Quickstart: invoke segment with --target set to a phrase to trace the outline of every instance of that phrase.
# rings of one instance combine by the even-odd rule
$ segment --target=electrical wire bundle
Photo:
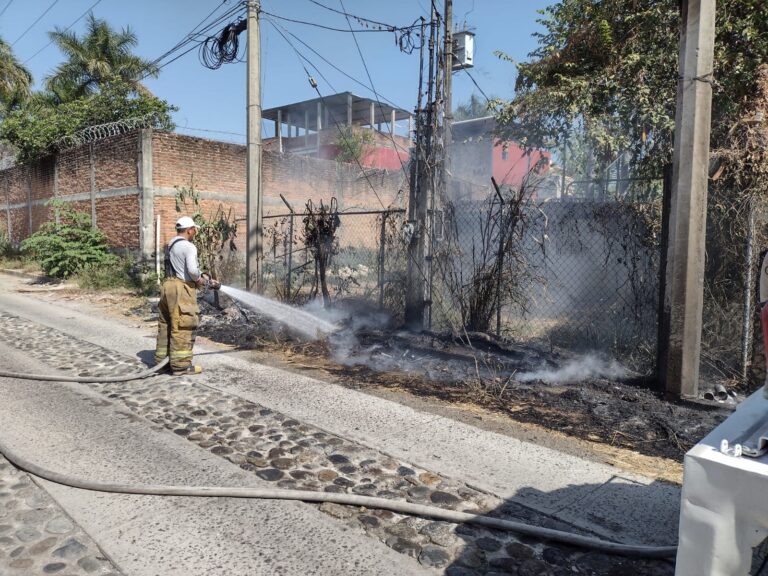
[[[242,60],[240,52],[239,34],[246,30],[247,26],[247,19],[239,19],[237,22],[231,23],[224,27],[218,35],[208,37],[201,43],[199,55],[200,61],[205,67],[214,70],[219,68],[223,63],[229,63],[238,62]]]

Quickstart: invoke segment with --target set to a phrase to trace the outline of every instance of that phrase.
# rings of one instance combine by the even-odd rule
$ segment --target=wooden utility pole
[[[663,303],[664,313],[670,319],[665,358],[660,359],[662,363],[661,377],[667,394],[673,397],[696,397],[698,393],[699,367],[702,323],[706,220],[714,41],[715,35],[715,0],[682,0],[678,90],[673,163],[671,207],[665,294]]]
[[[262,289],[261,269],[263,246],[261,171],[261,125],[260,44],[259,15],[260,5],[258,0],[249,0],[247,15],[247,190],[246,209],[247,213],[246,262],[246,286],[248,291],[260,293]]]

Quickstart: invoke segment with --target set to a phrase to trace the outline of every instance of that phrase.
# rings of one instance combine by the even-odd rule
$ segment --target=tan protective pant
[[[158,330],[155,358],[156,363],[161,362],[165,357],[170,356],[170,366],[172,371],[179,371],[184,370],[190,366],[192,362],[195,331],[199,323],[199,310],[196,297],[196,285],[192,282],[185,282],[176,277],[165,279],[161,289],[161,295],[159,303]]]

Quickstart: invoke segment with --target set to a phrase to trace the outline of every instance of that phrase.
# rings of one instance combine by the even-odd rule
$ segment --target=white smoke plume
[[[607,360],[593,355],[587,355],[567,361],[561,368],[544,368],[534,371],[515,374],[515,380],[522,382],[541,381],[546,383],[555,384],[577,383],[585,380],[598,378],[617,379],[624,379],[631,374],[627,369],[614,359]]]

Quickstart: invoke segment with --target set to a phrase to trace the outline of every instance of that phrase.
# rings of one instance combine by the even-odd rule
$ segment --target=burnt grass
[[[566,355],[512,343],[498,343],[486,338],[455,339],[447,335],[429,333],[409,334],[387,326],[374,328],[362,327],[353,333],[349,325],[325,340],[306,342],[295,338],[276,322],[249,310],[230,305],[222,310],[201,302],[202,318],[198,334],[217,342],[276,355],[283,361],[299,368],[321,370],[336,383],[360,390],[379,388],[405,391],[415,396],[455,404],[472,404],[505,415],[518,422],[535,424],[576,438],[628,449],[645,455],[681,461],[685,453],[731,413],[731,409],[715,404],[667,401],[661,393],[650,388],[648,381],[618,381],[598,378],[570,384],[553,385],[538,381],[522,383],[514,380],[514,372],[539,369],[542,365],[556,366]]]

